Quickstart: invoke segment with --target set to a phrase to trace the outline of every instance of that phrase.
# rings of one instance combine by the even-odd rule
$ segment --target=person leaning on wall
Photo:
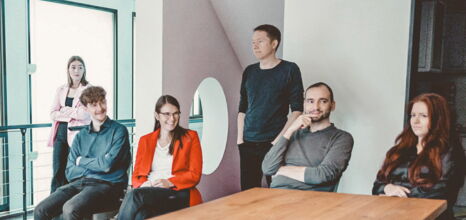
[[[261,169],[261,165],[265,155],[269,151],[272,146],[297,117],[303,112],[303,86],[300,69],[295,63],[276,58],[276,52],[279,46],[281,39],[281,32],[272,25],[266,24],[255,27],[252,38],[252,48],[255,56],[260,62],[248,66],[244,71],[241,84],[239,110],[237,121],[238,125],[237,140],[240,156],[240,168],[241,190],[246,190],[255,187],[260,187],[263,174]],[[266,176],[267,183],[270,184],[270,176]],[[289,118],[287,118],[290,107],[292,112]]]
[[[77,131],[71,131],[66,128],[70,127],[86,125],[90,123],[90,116],[85,110],[79,98],[83,90],[87,88],[90,85],[86,79],[86,67],[82,58],[78,56],[73,56],[69,58],[67,65],[67,76],[68,82],[57,89],[50,113],[52,121],[52,126],[48,143],[48,146],[53,147],[53,173],[51,183],[51,193],[55,192],[57,188],[68,183],[67,179],[65,177],[66,164],[69,152],[69,148],[72,143]]]
[[[156,103],[155,110],[155,122],[154,131],[140,138],[138,146],[135,165],[132,179],[133,189],[128,192],[125,197],[118,213],[118,219],[122,220],[135,219],[144,219],[198,204],[202,202],[201,196],[196,187],[200,180],[202,173],[202,153],[199,138],[196,131],[183,128],[179,125],[180,115],[180,106],[177,100],[173,96],[165,95],[160,97]]]
[[[452,219],[451,206],[453,205],[458,189],[457,185],[454,180],[459,173],[457,156],[458,146],[454,145],[452,139],[452,130],[450,124],[450,113],[446,99],[437,94],[431,93],[418,95],[408,105],[409,122],[400,135],[396,138],[395,145],[386,153],[386,157],[381,168],[378,172],[372,191],[372,195],[379,195],[436,199],[446,199],[448,202],[448,210],[441,215],[441,219]]]

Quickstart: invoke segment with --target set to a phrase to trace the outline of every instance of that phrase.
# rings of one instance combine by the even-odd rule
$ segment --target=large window
[[[74,55],[79,55],[84,59],[86,67],[86,77],[90,84],[102,86],[107,92],[108,114],[113,119],[114,104],[115,41],[115,35],[114,24],[115,16],[113,12],[93,8],[61,3],[38,0],[30,0],[30,35],[31,63],[36,65],[36,71],[31,74],[31,97],[32,123],[50,123],[50,108],[57,88],[67,82],[67,60]],[[46,147],[50,129],[33,129],[33,151],[38,151],[38,157],[34,162],[33,182],[34,196],[34,204],[38,203],[50,193],[50,182],[52,174],[52,148]]]

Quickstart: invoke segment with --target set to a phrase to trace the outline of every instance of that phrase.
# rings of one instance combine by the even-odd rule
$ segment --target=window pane
[[[30,0],[31,54],[31,63],[36,64],[36,72],[31,75],[32,123],[50,123],[50,108],[57,88],[67,82],[67,60],[74,55],[82,56],[86,66],[86,77],[90,84],[102,86],[107,92],[108,113],[111,119],[113,115],[114,73],[114,14],[109,12],[59,3],[35,0]],[[52,148],[46,147],[50,128],[33,130],[33,150],[38,152],[38,157],[34,162],[33,182],[34,196],[34,203],[36,204],[49,195],[50,181],[52,174]]]

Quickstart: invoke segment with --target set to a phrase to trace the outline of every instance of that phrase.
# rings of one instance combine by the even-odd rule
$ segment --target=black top
[[[256,142],[268,142],[273,140],[280,132],[286,123],[290,107],[292,111],[303,111],[303,85],[300,71],[298,66],[292,62],[282,60],[278,65],[270,69],[260,69],[260,64],[256,63],[248,66],[244,71],[241,84],[239,111],[246,114],[244,124],[244,130],[243,137],[245,141]]]
[[[73,99],[75,98],[71,97],[66,97],[65,104],[65,106],[72,107]]]
[[[407,188],[412,192],[407,195],[409,197],[423,198],[444,199],[449,199],[449,188],[452,183],[453,178],[455,174],[455,166],[456,164],[452,157],[452,151],[450,150],[446,153],[442,155],[441,159],[442,165],[442,174],[440,180],[436,183],[430,188],[425,188],[418,186],[412,185],[409,181],[408,176],[408,172],[409,168],[414,161],[417,157],[417,152],[416,147],[411,147],[406,152],[401,155],[403,162],[396,168],[390,173],[388,183],[383,182],[378,179],[376,179],[373,186],[372,193],[374,195],[384,194],[384,189],[385,185],[390,183],[396,185],[402,186]],[[430,172],[428,168],[423,168],[421,171],[421,177],[426,177],[433,174]]]
[[[66,139],[67,133],[67,129],[68,123],[66,122],[59,122],[59,126],[57,130],[59,130],[56,132],[60,135],[57,136],[64,136]],[[65,106],[70,107],[72,107],[73,99],[75,98],[71,97],[66,97],[65,104]]]

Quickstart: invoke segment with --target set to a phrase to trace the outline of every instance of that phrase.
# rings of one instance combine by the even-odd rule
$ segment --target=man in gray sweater
[[[353,145],[353,138],[349,133],[335,127],[330,121],[330,114],[335,108],[335,103],[332,90],[327,84],[320,82],[310,86],[306,89],[304,103],[304,114],[298,117],[266,155],[262,164],[262,170],[265,175],[274,175],[272,179],[271,188],[278,188],[323,191],[335,191],[342,174],[347,167],[350,159]]]

